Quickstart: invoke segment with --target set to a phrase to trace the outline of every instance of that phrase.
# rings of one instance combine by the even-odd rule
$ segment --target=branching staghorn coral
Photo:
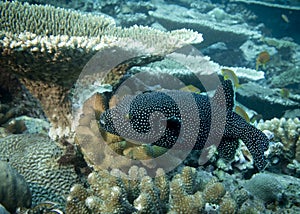
[[[216,188],[217,191],[213,192],[206,190],[207,186],[204,184],[199,184],[204,181],[199,176],[194,168],[188,167],[184,167],[181,173],[176,174],[171,180],[167,176],[162,169],[157,170],[157,175],[153,178],[149,177],[144,169],[132,166],[127,175],[117,170],[93,172],[88,176],[89,187],[85,188],[79,184],[73,186],[67,200],[66,209],[66,213],[86,213],[90,212],[95,213],[129,213],[196,213],[202,213],[204,208],[205,203],[209,203],[205,198],[217,197],[219,200],[214,202],[222,207],[222,213],[234,213],[236,209],[235,202],[228,195],[223,199],[225,192],[224,187],[220,189]],[[209,185],[214,185],[216,181],[213,179]],[[223,185],[217,182],[216,185]]]

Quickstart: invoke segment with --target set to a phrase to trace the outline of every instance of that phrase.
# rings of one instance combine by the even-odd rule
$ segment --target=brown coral
[[[221,202],[220,205],[220,214],[234,214],[236,212],[237,208],[236,202],[231,198],[229,197],[224,197]]]
[[[218,182],[213,183],[209,184],[205,187],[205,188],[203,192],[203,196],[206,203],[219,204],[223,196],[225,195],[226,191],[222,183]]]
[[[235,203],[228,193],[227,197],[223,197],[225,193],[224,186],[217,182],[215,178],[207,184],[203,192],[199,190],[198,183],[201,178],[194,168],[190,167],[184,167],[180,173],[176,173],[174,177],[170,180],[162,169],[157,170],[157,174],[155,178],[150,178],[147,174],[145,169],[134,166],[129,169],[128,175],[118,170],[113,170],[109,172],[105,170],[91,173],[88,177],[89,188],[85,189],[82,185],[75,185],[72,189],[67,201],[66,210],[68,214],[79,210],[100,213],[98,212],[121,213],[131,212],[140,213],[202,213],[205,206],[205,199],[216,197],[217,201],[212,199],[209,201],[217,203],[217,206],[222,206],[223,213],[232,213],[236,208]],[[192,184],[197,186],[191,189]]]

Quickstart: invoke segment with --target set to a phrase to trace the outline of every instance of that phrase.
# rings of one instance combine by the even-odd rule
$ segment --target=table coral
[[[106,47],[111,46],[128,47],[128,40],[135,41],[131,43],[132,48],[138,50],[145,50],[154,47],[153,53],[162,54],[191,43],[198,43],[202,41],[201,34],[188,30],[177,30],[170,32],[164,32],[146,27],[141,27],[135,26],[128,28],[116,27],[112,19],[103,16],[86,14],[69,10],[62,9],[49,6],[23,4],[18,2],[0,2],[0,9],[2,21],[0,27],[1,41],[0,39],[1,64],[6,72],[17,74],[21,81],[36,98],[40,100],[43,109],[46,115],[52,124],[54,129],[53,136],[57,136],[61,137],[69,134],[70,130],[71,112],[71,104],[69,100],[69,91],[78,77],[83,67],[92,57],[97,51]]]
[[[8,122],[15,117],[23,115],[27,115],[32,117],[36,117],[46,119],[40,105],[37,100],[30,94],[14,74],[6,72],[2,66],[0,69],[0,95],[1,99],[0,104],[0,123],[1,125]]]
[[[65,203],[65,197],[72,185],[78,182],[78,178],[72,166],[69,165],[65,166],[58,165],[58,160],[63,154],[63,149],[60,147],[48,137],[44,135],[32,134],[28,135],[24,134],[22,135],[11,135],[0,139],[0,160],[6,161],[20,173],[25,179],[29,186],[32,193],[32,202],[33,206],[42,201],[51,201],[56,202],[61,205]]]

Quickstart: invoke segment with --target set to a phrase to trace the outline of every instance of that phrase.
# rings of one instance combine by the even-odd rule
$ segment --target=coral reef
[[[187,30],[178,30],[170,32],[164,32],[145,27],[134,26],[130,28],[126,28],[116,27],[112,19],[103,16],[86,14],[68,10],[56,8],[49,6],[22,4],[18,2],[0,2],[1,16],[3,19],[0,26],[1,34],[0,50],[2,56],[0,61],[3,66],[3,70],[9,73],[14,73],[18,75],[22,84],[24,84],[33,95],[40,100],[43,110],[59,136],[68,135],[70,126],[71,114],[69,96],[69,91],[78,77],[83,67],[92,57],[97,51],[109,46],[115,46],[131,48],[137,50],[145,50],[139,54],[147,53],[146,49],[153,48],[151,53],[162,54],[191,43],[197,43],[202,41],[201,35],[195,32]],[[67,22],[61,22],[59,18],[54,19],[51,17],[60,17]],[[50,95],[45,98],[44,94]],[[163,44],[157,41],[164,41]],[[131,46],[128,40],[131,40]]]
[[[254,196],[259,198],[265,202],[267,203],[274,202],[279,202],[282,200],[282,196],[284,189],[282,185],[272,174],[268,174],[260,173],[261,174],[256,174],[248,181],[244,184],[245,188]]]
[[[7,123],[12,119],[19,116],[26,115],[43,119],[46,119],[40,105],[36,99],[30,94],[14,74],[9,73],[5,71],[2,66],[0,69],[0,95],[1,99],[0,104],[0,125]]]
[[[73,186],[67,200],[66,209],[66,213],[97,213],[101,212],[118,213],[127,213],[125,212],[140,213],[202,213],[205,203],[209,203],[206,199],[213,199],[215,196],[218,200],[213,200],[216,204],[220,204],[223,213],[234,213],[236,209],[235,203],[228,194],[223,201],[223,197],[226,191],[222,185],[217,182],[216,178],[210,180],[211,184],[202,183],[209,178],[201,177],[194,168],[188,167],[184,167],[181,173],[176,174],[170,181],[162,169],[157,170],[157,175],[153,178],[149,177],[144,169],[132,166],[127,175],[119,171],[113,170],[109,172],[105,170],[91,173],[88,177],[89,188],[84,188],[80,183]]]
[[[283,72],[277,76],[276,76],[272,79],[271,84],[276,87],[286,87],[295,85],[299,83],[300,82],[299,73],[299,67],[295,66],[295,67],[290,69]]]
[[[283,154],[284,158],[285,158],[291,162],[295,159],[295,160],[300,161],[300,134],[299,136],[300,130],[300,122],[298,118],[290,119],[283,118],[277,119],[279,118],[275,118],[273,119],[259,122],[257,126],[260,130],[267,130],[271,131],[274,135],[273,141],[277,142],[281,142],[283,145]]]
[[[92,172],[88,177],[88,184],[86,188],[83,184],[75,184],[72,188],[68,197],[66,205],[66,213],[97,213],[101,212],[118,213],[200,213],[208,212],[227,213],[258,213],[271,211],[279,213],[285,210],[296,213],[299,209],[298,205],[299,199],[298,189],[300,184],[300,180],[294,177],[290,176],[265,172],[256,174],[249,180],[242,180],[238,179],[234,176],[228,174],[222,182],[215,177],[206,172],[190,167],[184,166],[180,172],[176,172],[170,177],[160,168],[154,178],[150,178],[147,174],[144,168],[139,168],[136,166],[132,166],[127,175],[117,170]]]
[[[19,213],[79,213],[244,213],[300,213],[299,179],[300,175],[300,135],[299,108],[299,70],[300,60],[299,31],[291,31],[298,23],[300,1],[262,1],[250,0],[200,1],[186,0],[170,1],[64,0],[60,1],[30,0],[0,1],[0,99],[0,213],[15,212],[17,207],[29,206],[29,201],[24,202],[24,197],[17,195],[7,203],[8,197],[3,198],[3,194],[28,191],[24,179],[31,190],[33,206],[28,209],[22,208]],[[181,161],[188,156],[182,151],[168,151],[162,147],[143,145],[103,132],[98,126],[99,116],[105,110],[114,106],[125,95],[147,90],[174,89],[173,80],[179,80],[178,89],[185,85],[194,85],[203,93],[216,87],[211,80],[213,74],[221,75],[221,69],[230,69],[238,76],[241,87],[237,88],[237,100],[261,114],[266,121],[260,121],[257,126],[267,134],[274,134],[273,139],[266,154],[270,163],[267,169],[278,174],[263,172],[249,178],[255,171],[252,157],[245,145],[241,144],[234,160],[230,163],[214,159],[199,168],[201,161],[195,153],[189,156],[192,160]],[[262,71],[255,71],[255,57],[265,50],[271,57],[257,62],[262,65],[269,61],[265,68],[258,66]],[[89,167],[79,171],[73,167],[84,164],[82,158],[78,160],[78,147]],[[189,50],[191,55],[181,54],[181,47],[191,44],[198,44]],[[127,80],[134,76],[133,87],[119,87]],[[282,97],[279,91],[284,87],[289,93]],[[87,180],[76,173],[89,174]],[[136,23],[153,27],[131,26]],[[278,118],[287,116],[289,111],[292,119]],[[184,166],[192,162],[196,168]],[[56,142],[47,137],[50,125],[50,135]],[[201,34],[192,30],[204,33],[204,43]],[[199,48],[205,56],[198,54]],[[294,176],[286,176],[279,173],[289,174]],[[194,30],[180,29],[184,27]]]
[[[23,177],[14,169],[9,165],[9,163],[2,161],[0,161],[0,181],[1,179],[0,188],[0,204],[2,204],[8,211],[14,213],[18,207],[30,207],[31,205],[31,193],[28,185]]]
[[[237,46],[243,43],[249,38],[259,38],[260,32],[253,30],[249,27],[239,25],[242,20],[239,15],[231,15],[227,14],[224,10],[215,8],[210,11],[204,12],[202,13],[196,10],[189,9],[184,7],[173,4],[169,4],[162,7],[158,7],[158,9],[154,11],[149,12],[150,16],[156,21],[169,30],[180,28],[184,26],[190,26],[188,27],[204,33],[206,37],[203,43],[206,47],[217,42],[224,42],[230,46]],[[177,11],[176,15],[171,11]]]
[[[246,82],[260,80],[264,79],[264,72],[248,68],[242,67],[235,67],[223,66],[213,61],[208,57],[200,54],[196,56],[188,54],[184,52],[176,52],[167,55],[163,60],[159,61],[152,62],[142,66],[135,66],[128,71],[135,73],[144,72],[144,78],[142,79],[145,84],[149,86],[154,86],[155,83],[160,83],[161,88],[172,89],[177,89],[178,85],[169,83],[165,80],[169,75],[177,78],[187,85],[191,84],[195,86],[200,89],[201,92],[214,89],[216,87],[217,81],[214,81],[214,74],[221,76],[221,71],[223,68],[233,70],[238,77],[241,81]],[[194,47],[191,51],[197,51]],[[199,78],[197,79],[195,78],[195,74]]]
[[[299,197],[299,193],[300,179],[292,176],[285,175],[272,173],[268,172],[263,172],[265,173],[260,173],[253,176],[250,180],[243,182],[243,186],[256,198],[260,198],[264,202],[266,207],[270,209],[276,213],[280,213],[287,210],[292,213],[298,213],[300,209],[298,204],[300,199]],[[244,204],[245,205],[251,201],[247,200]],[[255,208],[257,209],[260,207],[258,206]]]
[[[238,2],[246,4],[251,4],[265,6],[263,7],[279,8],[289,10],[300,10],[300,5],[298,1],[279,1],[275,2],[267,0],[263,1],[259,1],[253,0],[249,1],[243,0],[229,0],[232,2]]]
[[[300,12],[300,6],[298,1],[261,1],[253,0],[249,1],[245,0],[232,0],[229,2],[235,3],[240,8],[245,8],[252,11],[256,16],[257,21],[264,23],[264,29],[272,29],[272,36],[278,38],[287,37],[285,36],[291,37],[297,42],[299,43],[299,32],[295,31],[293,24],[289,25],[287,24],[293,23],[297,23]],[[266,18],[272,15],[273,19],[272,21]],[[283,31],[282,29],[286,29]]]
[[[271,119],[275,117],[282,117],[286,110],[297,109],[299,108],[300,99],[287,99],[281,96],[277,89],[272,89],[253,82],[243,84],[244,85],[237,90],[236,97],[237,101],[241,103],[247,107],[254,110],[258,113],[262,115],[266,119]],[[299,97],[298,95],[294,95],[297,97]]]
[[[65,197],[72,185],[78,181],[78,177],[75,172],[73,166],[69,165],[65,165],[63,166],[58,163],[59,158],[63,155],[63,149],[59,147],[56,143],[51,140],[47,136],[40,134],[24,134],[22,135],[10,135],[0,139],[0,160],[6,161],[23,176],[28,184],[32,194],[32,202],[33,206],[42,201],[51,201],[56,202],[62,206],[65,201]]]

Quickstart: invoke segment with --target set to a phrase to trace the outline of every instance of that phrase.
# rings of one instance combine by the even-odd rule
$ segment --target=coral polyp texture
[[[273,141],[282,143],[283,145],[283,151],[284,157],[288,159],[290,161],[294,160],[294,159],[300,162],[300,134],[299,136],[300,130],[300,120],[297,118],[291,119],[293,118],[283,118],[277,119],[279,118],[275,118],[273,119],[258,123],[258,128],[261,130],[268,130],[274,133],[274,137]]]
[[[32,194],[32,205],[34,206],[42,201],[50,201],[58,203],[62,207],[65,201],[65,197],[72,185],[78,182],[78,177],[72,165],[67,165],[63,166],[58,163],[58,161],[65,151],[48,137],[45,135],[34,134],[28,135],[24,134],[22,135],[10,135],[0,139],[0,160],[8,162],[18,173],[22,175],[28,184]]]
[[[129,213],[203,213],[205,208],[205,203],[214,203],[222,207],[222,213],[234,213],[236,209],[235,203],[229,194],[224,198],[226,191],[223,185],[217,182],[217,178],[209,177],[202,178],[197,172],[195,168],[185,167],[170,180],[162,169],[158,169],[155,178],[149,177],[144,169],[133,166],[129,170],[128,175],[116,170],[93,172],[88,177],[89,188],[86,188],[79,184],[73,186],[67,200],[66,209],[66,213]],[[209,180],[212,184],[207,184],[207,180]],[[213,200],[214,196],[217,200]]]

